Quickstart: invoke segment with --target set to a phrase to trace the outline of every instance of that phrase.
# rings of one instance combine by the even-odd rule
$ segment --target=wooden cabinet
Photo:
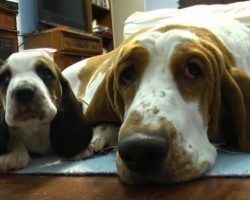
[[[32,34],[28,34],[24,36],[24,43],[26,49],[35,48],[43,48],[48,47],[53,48],[58,50],[55,54],[55,60],[58,65],[62,70],[68,66],[77,62],[85,58],[101,54],[102,52],[102,42],[101,38],[93,35],[69,30],[57,29],[56,28],[47,31],[43,31],[38,33]]]
[[[49,30],[41,31],[42,32],[28,34],[24,36],[24,45],[25,49],[49,47],[57,49],[57,53],[55,55],[55,60],[61,69],[63,69],[68,66],[85,58],[97,55],[103,53],[103,48],[107,51],[113,50],[113,39],[112,22],[111,11],[110,6],[104,6],[98,3],[101,2],[105,2],[109,4],[109,0],[86,0],[86,15],[88,22],[88,27],[89,33],[84,33],[80,31],[73,31],[66,27],[61,26],[53,28]],[[92,23],[94,19],[100,27],[105,27],[105,31],[97,31],[92,29]],[[71,11],[74,12],[74,10]]]
[[[95,29],[93,31],[94,34],[101,37],[103,42],[103,48],[108,51],[114,50],[112,49],[114,48],[113,41],[113,34],[112,19],[111,12],[110,1],[108,0],[87,0],[90,1],[91,9],[90,14],[92,18],[92,23],[95,19],[100,29],[99,31]],[[102,28],[105,28],[106,26],[107,30],[103,31],[102,32]]]
[[[10,2],[8,3],[0,3],[0,59],[5,60],[11,53],[19,51],[18,50],[18,43],[17,34],[18,34],[16,26],[16,16],[18,12],[18,4]]]

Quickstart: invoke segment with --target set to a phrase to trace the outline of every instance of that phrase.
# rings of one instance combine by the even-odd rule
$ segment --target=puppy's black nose
[[[121,141],[118,145],[118,151],[121,158],[127,167],[132,170],[138,172],[144,172],[151,171],[158,168],[166,157],[168,153],[169,145],[169,144],[168,140],[164,137],[157,135],[147,135],[138,133],[130,136],[129,136]]]
[[[35,88],[33,86],[29,85],[24,85],[26,86],[20,86],[16,88],[14,92],[14,96],[17,102],[18,101],[20,103],[26,104],[32,102],[33,99],[35,95]]]

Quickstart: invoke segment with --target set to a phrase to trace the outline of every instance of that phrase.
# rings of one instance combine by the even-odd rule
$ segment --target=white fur
[[[23,142],[28,151],[39,154],[47,154],[52,152],[52,150],[50,144],[50,134],[49,136],[50,128],[50,123],[41,123],[41,124],[26,126],[28,127],[10,127],[9,129],[10,133],[10,137],[13,137]]]
[[[108,124],[103,124],[99,125],[94,128],[93,129],[93,137],[91,141],[91,144],[95,152],[99,152],[104,150],[105,146],[107,148],[112,148],[116,147],[117,143],[117,138],[119,130],[119,127],[114,125]]]
[[[88,84],[86,88],[86,89],[83,99],[88,105],[91,101],[91,100],[93,97],[98,87],[103,80],[106,74],[106,72],[102,71],[96,75],[95,73],[96,76],[92,76],[91,79]],[[103,65],[107,63],[111,59],[106,59],[103,63]]]
[[[81,82],[78,77],[79,74],[82,69],[86,66],[88,58],[84,60],[80,61],[74,64],[69,67],[66,68],[62,73],[67,79],[68,80],[73,92],[77,95],[78,94],[81,83]]]
[[[20,169],[27,166],[30,163],[31,159],[28,153],[26,148],[23,143],[19,140],[15,138],[11,137],[9,140],[8,147],[12,151],[8,153],[0,156],[0,172],[7,172],[5,171]]]
[[[92,78],[88,84],[86,90],[85,94],[83,98],[88,104],[89,104],[94,95],[96,91],[96,90],[100,84],[103,80],[105,76],[105,73],[104,72],[100,72],[96,77],[92,77]]]
[[[64,70],[63,71],[62,73],[67,80],[68,80],[73,91],[76,96],[78,95],[80,87],[81,87],[81,81],[78,77],[79,74],[82,69],[84,69],[85,66],[87,66],[88,59],[84,59],[86,60],[80,61],[70,66]],[[99,85],[103,80],[105,76],[105,72],[101,72],[95,76],[92,76],[86,88],[84,96],[82,98],[83,101],[84,111],[86,111],[87,107],[94,95]],[[110,60],[108,59],[104,61],[103,64],[107,63]]]

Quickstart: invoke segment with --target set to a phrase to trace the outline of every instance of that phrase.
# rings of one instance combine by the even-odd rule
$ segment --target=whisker
[[[88,103],[83,99],[78,98],[78,101],[82,103],[83,104],[87,105],[88,107],[89,103]]]
[[[98,153],[103,154],[111,152],[116,152],[118,148],[118,146],[111,146],[107,147],[103,149]]]

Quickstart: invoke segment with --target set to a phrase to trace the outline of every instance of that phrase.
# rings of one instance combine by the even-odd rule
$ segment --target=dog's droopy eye
[[[195,79],[199,78],[202,74],[201,63],[199,61],[193,60],[194,61],[190,60],[192,61],[187,62],[185,68],[185,76],[190,79]]]
[[[53,79],[53,76],[54,78],[52,71],[51,73],[50,69],[43,67],[39,67],[41,68],[37,68],[37,73],[40,78],[44,81],[48,81],[52,79]]]
[[[0,75],[0,86],[2,86],[7,87],[11,79],[11,75],[10,71],[7,71],[3,73]]]
[[[120,77],[121,81],[122,86],[123,85],[127,85],[129,84],[134,80],[135,76],[135,72],[134,67],[127,67],[121,74],[121,79]]]

